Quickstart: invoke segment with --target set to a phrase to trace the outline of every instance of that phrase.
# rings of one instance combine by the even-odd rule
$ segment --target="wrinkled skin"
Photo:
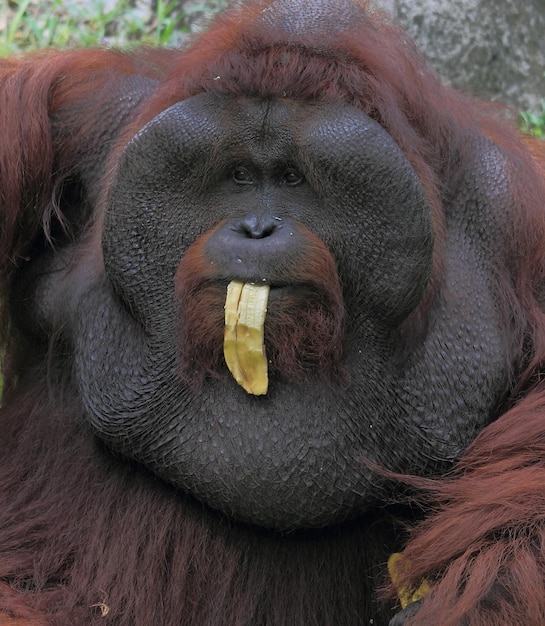
[[[506,377],[506,350],[496,297],[483,261],[498,244],[492,237],[480,238],[463,212],[450,220],[445,255],[445,279],[418,329],[408,322],[429,288],[434,236],[430,207],[414,170],[396,144],[377,123],[349,104],[311,105],[199,94],[169,108],[146,125],[125,148],[93,240],[101,240],[102,259],[83,258],[47,278],[38,291],[49,302],[40,304],[45,321],[61,321],[75,354],[75,374],[89,421],[100,438],[117,451],[150,467],[156,474],[210,506],[240,520],[278,529],[325,526],[359,515],[384,497],[385,484],[361,463],[365,459],[396,471],[438,472],[449,466],[490,418],[491,408],[501,396]],[[286,294],[307,288],[297,278],[298,252],[309,229],[331,253],[341,285],[345,311],[340,364],[345,375],[337,378],[310,365],[302,380],[291,380],[273,369],[267,397],[250,397],[233,381],[223,362],[195,388],[183,383],[177,363],[184,307],[190,309],[191,302],[180,302],[175,287],[183,271],[184,254],[197,239],[221,223],[227,223],[206,241],[207,289],[213,291],[220,349],[226,283],[233,279],[271,284],[268,320],[281,313]],[[468,198],[466,215],[480,211],[480,222],[489,220],[485,183],[481,197]],[[403,348],[417,336],[419,343],[410,353]]]

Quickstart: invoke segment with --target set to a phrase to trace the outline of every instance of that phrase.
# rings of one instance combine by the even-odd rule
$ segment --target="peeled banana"
[[[244,283],[234,280],[228,284],[225,307],[224,355],[227,366],[238,384],[242,386],[248,393],[255,395],[263,395],[267,393],[268,383],[267,361],[264,343],[264,324],[269,294],[269,286],[250,283]]]

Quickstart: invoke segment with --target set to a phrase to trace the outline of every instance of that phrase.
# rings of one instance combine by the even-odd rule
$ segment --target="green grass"
[[[118,0],[114,3],[101,0],[49,0],[45,2],[38,0],[20,0],[16,2],[0,0],[0,57],[36,49],[50,48],[87,47],[101,45],[127,46],[135,44],[144,44],[170,46],[178,44],[183,34],[188,32],[190,22],[203,12],[212,13],[225,4],[226,0],[196,4],[190,9],[180,12],[177,0],[156,0],[154,12],[145,16],[127,0]]]
[[[545,98],[541,103],[541,113],[521,112],[520,115],[521,120],[520,125],[521,130],[526,133],[540,138],[545,139]]]

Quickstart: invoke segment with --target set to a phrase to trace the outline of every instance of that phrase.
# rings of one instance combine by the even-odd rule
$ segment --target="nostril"
[[[243,218],[235,225],[235,230],[249,238],[256,239],[266,238],[273,234],[273,232],[282,226],[282,219],[272,215],[266,214],[268,215],[250,215]]]

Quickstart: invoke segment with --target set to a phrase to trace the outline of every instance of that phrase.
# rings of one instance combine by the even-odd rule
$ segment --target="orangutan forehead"
[[[322,35],[325,31],[341,32],[353,28],[356,21],[362,20],[362,10],[356,3],[345,0],[308,0],[305,4],[305,11],[301,10],[300,2],[296,0],[280,0],[271,4],[264,12],[261,22],[268,27],[274,26],[275,29],[290,35],[304,35],[311,36]]]

